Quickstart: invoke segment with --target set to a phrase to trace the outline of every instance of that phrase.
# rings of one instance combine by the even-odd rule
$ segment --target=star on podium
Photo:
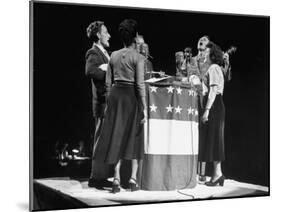
[[[168,88],[167,86],[168,92],[169,93],[173,93],[174,87],[170,86]]]
[[[157,106],[156,107],[153,103],[150,107],[150,111],[152,112],[156,112]]]
[[[192,90],[187,91],[189,92],[189,96],[195,96],[195,92]]]
[[[182,108],[179,106],[175,108],[176,112],[177,113],[181,113]]]
[[[170,112],[172,112],[173,107],[171,107],[170,103],[168,107],[166,107],[167,111],[167,113]]]
[[[177,90],[177,94],[181,94],[182,93],[182,89],[179,87],[175,90]]]
[[[151,92],[157,92],[157,87],[153,86],[150,86]]]
[[[188,112],[188,114],[193,114],[193,112],[194,108],[193,110],[190,106],[187,110]]]

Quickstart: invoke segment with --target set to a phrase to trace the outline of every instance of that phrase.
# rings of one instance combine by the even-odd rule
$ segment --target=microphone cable
[[[191,119],[191,134],[192,134],[191,138],[191,142],[192,156],[192,162],[191,171],[191,175],[189,179],[186,183],[185,187],[178,189],[177,190],[178,193],[183,195],[191,197],[193,199],[195,199],[195,196],[188,193],[186,193],[179,190],[182,190],[187,189],[192,180],[194,169],[194,160],[195,156],[194,152],[193,139],[193,122]],[[200,120],[198,116],[198,123],[199,125],[199,120]],[[197,92],[196,93],[197,95]]]

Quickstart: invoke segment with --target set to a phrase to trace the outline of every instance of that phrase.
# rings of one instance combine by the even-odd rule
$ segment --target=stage
[[[93,188],[89,188],[87,184],[87,179],[73,179],[66,177],[54,178],[34,179],[34,210],[47,209],[77,208],[86,207],[108,206],[130,204],[153,203],[161,202],[195,200],[219,198],[254,196],[264,196],[269,195],[269,191],[268,187],[239,182],[231,179],[226,179],[225,183],[223,187],[209,187],[202,184],[197,184],[195,188],[191,189],[185,189],[169,191],[145,191],[143,190],[132,192],[122,188],[121,192],[116,194],[110,193],[110,188],[104,190],[100,190]]]

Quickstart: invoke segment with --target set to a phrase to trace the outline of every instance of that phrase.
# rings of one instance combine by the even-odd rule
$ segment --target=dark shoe
[[[100,189],[102,189],[104,187],[110,187],[112,186],[112,182],[109,181],[105,179],[99,180],[92,178],[90,178],[88,182],[88,186],[90,187],[94,187]]]
[[[217,179],[216,182],[215,180],[213,183],[211,179],[210,181],[205,183],[205,185],[210,186],[215,186],[219,185],[220,186],[224,186],[224,182],[225,178],[223,174],[222,176]]]
[[[132,192],[135,191],[140,190],[140,189],[137,183],[136,179],[132,178],[130,178],[129,183],[129,187]]]
[[[120,182],[121,181],[117,178],[114,178],[112,185],[112,193],[117,193],[121,191]]]
[[[112,187],[112,182],[107,180],[108,179],[103,179],[105,180],[101,180],[101,185],[102,183],[103,187]]]
[[[199,178],[200,183],[201,182],[205,182],[207,180],[206,176],[200,175]]]

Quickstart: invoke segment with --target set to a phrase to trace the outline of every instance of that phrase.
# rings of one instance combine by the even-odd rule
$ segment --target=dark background
[[[34,3],[33,34],[34,38],[33,43],[34,56],[33,65],[33,79],[34,129],[34,177],[42,177],[58,175],[51,164],[49,159],[54,152],[55,141],[65,141],[73,143],[83,139],[90,147],[90,136],[93,125],[91,109],[91,96],[90,81],[85,76],[85,53],[92,45],[86,35],[86,27],[95,20],[103,20],[111,35],[110,45],[110,52],[122,47],[118,34],[118,24],[126,18],[133,18],[139,23],[139,34],[144,35],[145,41],[149,44],[155,70],[162,70],[171,75],[175,74],[174,53],[188,46],[193,47],[193,55],[197,54],[197,40],[204,35],[209,35],[212,41],[220,45],[224,50],[234,45],[239,49],[231,58],[233,77],[231,81],[225,85],[224,98],[226,109],[226,121],[225,138],[226,160],[223,164],[224,173],[227,177],[245,182],[269,186],[269,17],[243,16],[223,14],[141,9],[64,4]]]

